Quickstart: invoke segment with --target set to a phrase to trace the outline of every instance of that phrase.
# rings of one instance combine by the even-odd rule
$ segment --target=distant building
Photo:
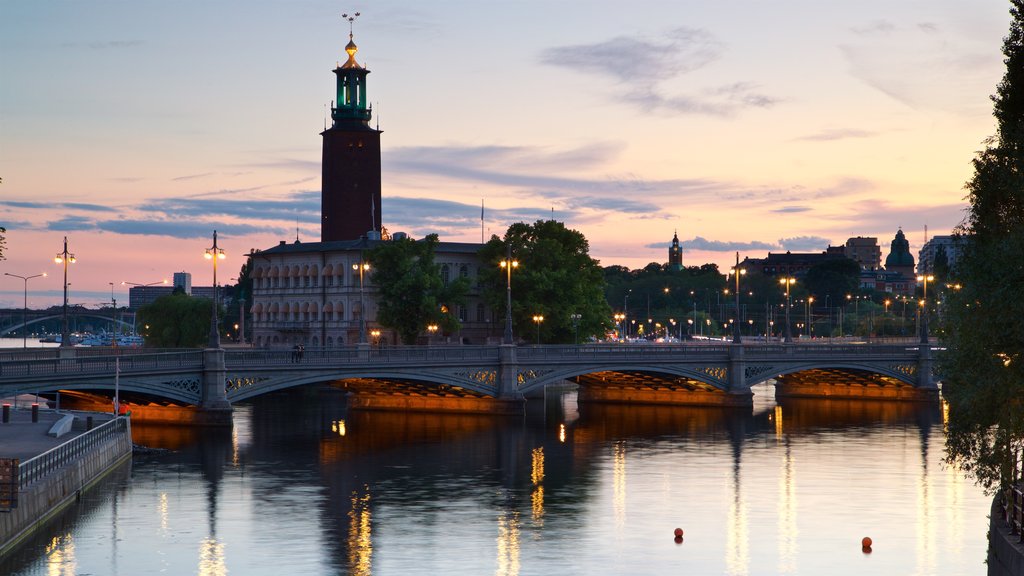
[[[916,278],[914,260],[909,248],[909,244],[902,229],[898,229],[896,234],[890,245],[890,252],[887,257],[885,263],[885,270],[889,272],[896,272],[901,274],[910,281],[914,283]]]
[[[845,256],[857,262],[860,266],[862,270],[875,270],[881,268],[881,250],[875,237],[859,237],[849,238],[844,246],[844,252]]]
[[[670,270],[678,271],[683,269],[682,256],[681,248],[679,244],[677,233],[674,232],[673,238],[669,250],[669,258],[668,262]]]
[[[948,235],[941,235],[933,237],[925,243],[919,252],[917,268],[917,274],[934,273],[934,263],[936,254],[939,252],[940,248],[945,250],[948,263],[951,269],[955,266],[960,254],[960,247],[959,243],[954,236]]]
[[[191,274],[183,271],[173,273],[173,280],[172,284],[173,288],[181,287],[185,294],[192,295],[192,289]]]
[[[788,251],[784,253],[773,253],[769,252],[767,257],[761,259],[746,257],[740,266],[752,273],[762,274],[766,276],[787,275],[801,278],[812,267],[826,261],[846,258],[841,247],[830,247],[827,251],[816,253],[793,253]]]

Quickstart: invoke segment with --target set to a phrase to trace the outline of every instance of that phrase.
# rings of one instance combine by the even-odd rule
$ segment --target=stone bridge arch
[[[545,367],[530,369],[519,369],[519,392],[528,397],[543,391],[545,387],[564,380],[604,372],[613,372],[625,374],[638,372],[684,378],[704,384],[724,392],[728,392],[728,374],[725,364],[696,367],[692,365],[670,364],[611,364],[600,366],[579,366],[556,368]]]
[[[497,396],[497,371],[481,369],[443,370],[420,369],[414,372],[386,367],[376,367],[330,371],[303,372],[299,373],[291,372],[268,375],[266,371],[258,373],[236,373],[228,374],[226,384],[228,400],[233,403],[269,393],[306,385],[343,381],[365,379],[423,383],[436,386],[439,390],[445,387],[456,387],[477,395],[493,397]]]
[[[901,364],[895,363],[884,364],[876,362],[829,361],[808,361],[791,363],[753,362],[748,361],[745,367],[744,382],[748,388],[766,381],[781,376],[793,375],[803,372],[809,372],[815,370],[846,370],[864,372],[894,379],[914,387],[918,387],[918,369],[916,364],[910,363]]]

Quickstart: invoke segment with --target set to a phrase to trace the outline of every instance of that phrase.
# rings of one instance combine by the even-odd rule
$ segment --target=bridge
[[[63,318],[62,313],[44,312],[39,312],[33,311],[32,317],[23,320],[19,314],[16,319],[5,325],[0,324],[0,337],[7,336],[18,333],[21,329],[32,325],[39,324],[52,320],[59,320]],[[104,315],[103,311],[81,311],[79,310],[69,317],[76,321],[83,318],[88,318],[106,323],[113,323],[121,328],[130,330],[134,329],[133,323],[124,320],[120,318],[112,318],[109,314]]]
[[[938,392],[932,369],[933,348],[928,344],[909,342],[905,344],[728,344],[529,346],[420,346],[372,347],[368,345],[308,350],[298,359],[291,350],[237,349],[178,350],[67,348],[0,355],[0,395],[70,391],[114,392],[116,376],[118,391],[210,410],[230,410],[230,404],[264,394],[310,384],[331,383],[352,393],[351,406],[365,408],[488,411],[521,410],[523,399],[543,395],[545,388],[570,380],[578,384],[582,401],[727,405],[750,406],[753,385],[775,379],[777,394],[795,396],[819,396],[916,400],[937,398]]]

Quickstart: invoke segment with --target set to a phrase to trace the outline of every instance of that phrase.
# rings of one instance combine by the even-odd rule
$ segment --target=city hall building
[[[372,281],[373,272],[363,266],[366,253],[389,238],[381,223],[381,178],[380,131],[370,126],[372,110],[367,104],[367,76],[370,71],[356,62],[357,47],[351,35],[345,49],[349,59],[335,69],[337,89],[331,127],[323,131],[321,222],[321,242],[282,242],[277,246],[249,253],[253,292],[250,310],[253,345],[260,347],[291,347],[297,345],[335,347],[366,341],[373,344],[397,343],[396,334],[377,324],[377,292]],[[423,334],[423,342],[481,344],[500,338],[504,320],[483,304],[476,279],[481,265],[477,256],[482,244],[440,242],[435,249],[435,261],[440,267],[443,282],[462,276],[471,279],[465,306],[447,312],[458,316],[463,328],[455,334]]]

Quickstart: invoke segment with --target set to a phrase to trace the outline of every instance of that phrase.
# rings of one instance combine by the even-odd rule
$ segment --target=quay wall
[[[1024,544],[1021,540],[1020,534],[1014,534],[1006,519],[1002,503],[1002,495],[997,494],[993,500],[990,516],[989,545],[987,564],[988,568],[988,576],[1024,576]]]
[[[130,419],[121,417],[106,424],[116,428],[104,434],[105,438],[95,442],[89,442],[86,435],[101,432],[101,427],[72,439],[37,458],[56,455],[64,448],[75,442],[84,443],[84,447],[71,458],[62,460],[60,464],[19,489],[17,506],[9,512],[0,512],[0,559],[43,526],[78,499],[80,495],[121,465],[130,465],[132,453]],[[22,468],[36,458],[22,464]]]

